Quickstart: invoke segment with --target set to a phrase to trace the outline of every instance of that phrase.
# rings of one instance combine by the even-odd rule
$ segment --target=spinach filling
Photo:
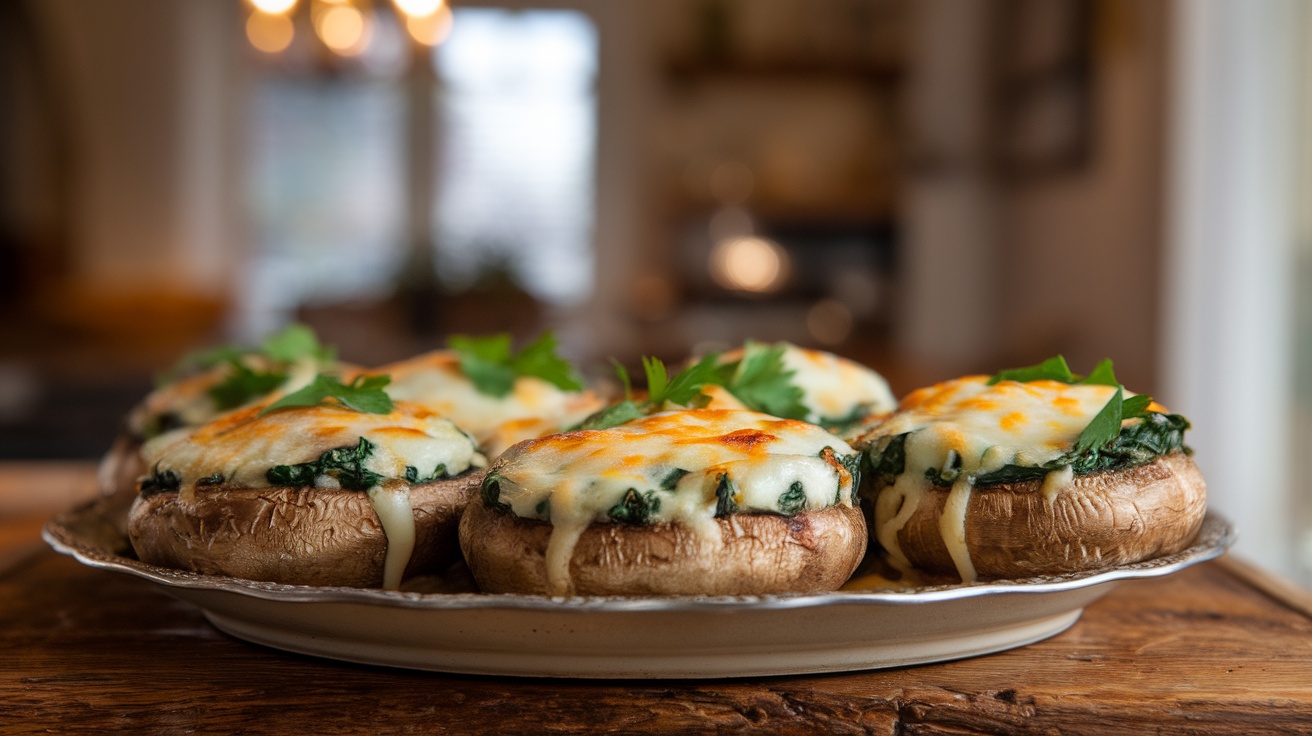
[[[313,486],[318,477],[325,475],[335,478],[344,490],[366,491],[382,482],[383,476],[365,468],[365,463],[377,446],[362,436],[357,445],[337,448],[326,451],[318,459],[306,463],[274,466],[267,471],[266,476],[271,484],[279,486]]]
[[[982,487],[1043,479],[1051,471],[1070,466],[1076,476],[1128,468],[1149,463],[1159,457],[1175,451],[1192,452],[1183,443],[1183,435],[1190,425],[1181,415],[1149,412],[1137,423],[1124,427],[1115,438],[1101,445],[1080,451],[1074,448],[1046,463],[1036,466],[1007,465],[997,470],[975,477],[974,485]],[[870,472],[876,476],[891,481],[905,471],[905,443],[909,432],[891,438],[880,448],[870,448],[867,461]],[[930,468],[924,475],[935,485],[949,486],[959,478],[962,466],[961,457],[954,455],[946,468]]]
[[[631,525],[649,524],[661,508],[661,492],[675,492],[678,482],[692,471],[674,467],[662,477],[658,489],[642,491],[632,488],[627,489],[622,498],[607,511],[607,516],[614,522]],[[738,487],[726,472],[717,477],[715,518],[721,518],[739,511],[739,505],[735,499]],[[792,517],[804,510],[808,501],[803,483],[797,479],[778,497],[775,513]],[[514,513],[512,507],[500,500],[502,476],[491,471],[481,485],[480,494],[484,507],[503,512]],[[818,456],[828,461],[836,459],[851,475],[853,489],[858,485],[863,455],[859,454],[847,456],[835,456],[831,448],[825,448]],[[550,517],[550,498],[546,497],[535,506],[534,513],[539,518]],[[840,482],[835,498],[835,505],[842,502],[842,486]]]
[[[344,490],[366,491],[382,482],[385,477],[365,468],[365,463],[377,446],[361,436],[357,445],[337,448],[326,451],[318,459],[306,463],[274,466],[265,474],[271,484],[282,486],[313,486],[318,476],[327,475],[336,479]],[[405,466],[404,479],[412,485],[434,482],[454,477],[444,463],[439,463],[430,474],[422,474],[415,466]]]
[[[831,433],[841,435],[856,427],[871,414],[873,408],[870,403],[862,403],[855,406],[846,416],[836,417],[820,417],[816,423],[823,428]]]
[[[503,512],[512,512],[510,505],[500,501],[502,475],[490,471],[485,477],[480,489],[481,500],[486,507]]]
[[[781,494],[778,500],[778,508],[781,513],[787,516],[792,516],[802,511],[805,507],[807,500],[804,485],[799,481],[794,481],[790,486],[788,490]]]
[[[661,501],[654,490],[649,490],[641,493],[631,487],[626,492],[623,498],[608,511],[608,516],[614,521],[625,524],[634,525],[640,525],[648,523],[653,515],[660,511]]]
[[[167,492],[175,492],[179,490],[181,483],[180,477],[172,470],[160,470],[157,465],[147,477],[140,482],[140,495],[144,497]]]

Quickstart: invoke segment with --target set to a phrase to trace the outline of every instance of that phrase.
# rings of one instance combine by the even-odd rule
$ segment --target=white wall
[[[1189,441],[1208,480],[1210,505],[1234,521],[1240,534],[1236,551],[1279,573],[1293,574],[1291,471],[1305,459],[1289,440],[1291,384],[1290,278],[1294,225],[1294,152],[1298,149],[1295,125],[1299,97],[1308,94],[1308,79],[1299,74],[1297,50],[1312,42],[1306,23],[1308,6],[1298,0],[1178,0],[1173,8],[1176,15],[1174,97],[1169,174],[1169,235],[1164,284],[1167,297],[1163,314],[1163,400],[1195,422]]]

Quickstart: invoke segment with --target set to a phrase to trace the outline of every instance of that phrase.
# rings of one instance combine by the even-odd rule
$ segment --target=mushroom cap
[[[1206,486],[1200,470],[1190,457],[1178,450],[1143,465],[1074,477],[1072,482],[1049,500],[1041,491],[1042,480],[973,488],[965,515],[965,543],[980,578],[1019,578],[1084,571],[1126,564],[1181,551],[1191,544],[1201,526],[1206,506]],[[950,489],[933,485],[896,537],[902,552],[914,567],[927,572],[956,576],[956,570],[939,527]],[[887,481],[874,479],[871,498],[888,487]]]
[[[203,573],[290,584],[372,587],[382,586],[388,538],[366,492],[308,487],[220,488],[200,488],[189,498],[172,491],[138,497],[129,511],[128,534],[138,558],[147,563]],[[458,558],[456,534],[460,513],[479,489],[485,472],[476,470],[455,478],[410,486],[409,493],[415,521],[415,544],[404,577],[438,570]]]
[[[582,531],[568,566],[575,595],[637,596],[656,595],[753,595],[834,591],[851,576],[864,554],[868,538],[861,510],[843,504],[789,516],[760,513],[737,513],[716,519],[720,541],[680,523],[642,525],[595,522]],[[469,505],[460,524],[460,543],[467,563],[483,592],[547,595],[546,550],[554,527],[548,522],[517,517],[475,501]]]

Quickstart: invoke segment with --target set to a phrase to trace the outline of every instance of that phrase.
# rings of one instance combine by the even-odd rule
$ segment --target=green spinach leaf
[[[367,469],[365,463],[377,447],[365,437],[360,437],[357,445],[331,449],[323,453],[315,460],[306,463],[274,466],[267,471],[266,476],[270,483],[277,486],[309,487],[314,485],[317,478],[325,475],[335,478],[342,488],[349,490],[366,491],[380,483],[384,479],[381,475]]]

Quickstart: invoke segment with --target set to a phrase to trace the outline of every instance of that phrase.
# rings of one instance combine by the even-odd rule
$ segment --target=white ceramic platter
[[[1073,625],[1084,608],[1122,580],[1162,576],[1222,554],[1234,539],[1230,523],[1210,513],[1194,545],[1180,554],[1087,574],[885,592],[858,592],[766,597],[572,598],[475,594],[424,594],[363,589],[283,585],[196,574],[152,566],[119,554],[123,538],[99,508],[85,507],[56,518],[44,530],[48,544],[90,566],[138,576],[199,607],[216,627],[241,639],[289,651],[362,663],[457,673],[584,678],[712,678],[849,671],[929,663],[991,653],[1046,639]]]

